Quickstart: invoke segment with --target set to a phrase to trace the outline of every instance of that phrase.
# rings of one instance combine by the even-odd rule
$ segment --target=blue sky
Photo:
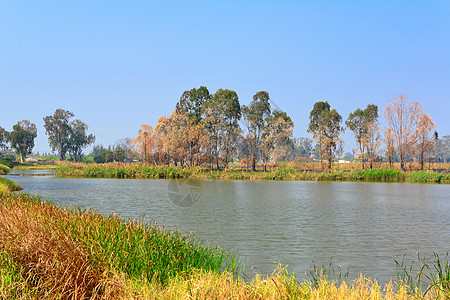
[[[155,125],[159,117],[170,115],[183,91],[205,85],[212,94],[219,88],[236,90],[242,104],[248,104],[256,92],[266,90],[277,105],[291,116],[295,124],[295,137],[306,137],[309,113],[316,101],[327,101],[346,119],[349,113],[370,103],[378,105],[381,110],[394,97],[404,93],[411,101],[420,101],[426,113],[430,114],[441,136],[450,134],[450,1],[244,1],[22,1],[5,0],[0,2],[0,125],[9,131],[18,120],[28,119],[39,127],[34,151],[50,152],[42,119],[59,108],[71,111],[90,126],[89,132],[95,134],[98,142],[106,146],[120,139],[136,136],[141,124]],[[355,147],[352,135],[346,132],[346,152]]]

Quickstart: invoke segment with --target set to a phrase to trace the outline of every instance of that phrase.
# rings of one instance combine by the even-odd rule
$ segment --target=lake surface
[[[345,270],[350,264],[350,279],[356,278],[360,271],[384,284],[397,273],[393,258],[406,254],[408,262],[417,258],[416,252],[431,258],[434,250],[443,256],[450,248],[450,185],[434,185],[399,183],[308,182],[276,181],[190,181],[188,186],[185,181],[165,180],[97,179],[56,178],[45,171],[14,171],[6,177],[23,186],[25,192],[36,194],[60,204],[90,208],[105,214],[113,212],[125,218],[144,218],[149,221],[185,232],[193,232],[195,236],[211,244],[217,244],[229,250],[236,250],[241,258],[245,260],[246,272],[250,274],[256,270],[262,273],[271,273],[278,263],[289,264],[288,270],[294,270],[299,277],[304,277],[304,272],[311,269],[313,259],[317,265],[329,264],[331,257],[335,266],[341,265]],[[41,176],[16,176],[19,174],[36,175]]]

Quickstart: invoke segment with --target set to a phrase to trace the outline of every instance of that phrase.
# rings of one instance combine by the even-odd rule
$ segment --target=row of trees
[[[330,169],[333,158],[342,153],[343,145],[342,135],[346,128],[350,129],[355,138],[357,147],[354,152],[355,156],[360,158],[363,169],[368,162],[370,169],[382,153],[381,146],[383,142],[386,146],[385,152],[391,165],[397,156],[404,171],[406,162],[418,154],[422,170],[427,152],[429,157],[438,140],[437,132],[433,133],[434,125],[429,115],[425,114],[418,101],[410,103],[402,94],[386,106],[382,114],[388,124],[383,135],[379,123],[379,114],[377,105],[370,104],[364,109],[357,109],[349,115],[344,126],[342,116],[326,102],[316,102],[310,113],[308,131],[312,136],[315,144],[307,138],[293,139],[294,124],[287,113],[271,107],[269,95],[266,91],[257,92],[248,106],[239,104],[238,96],[234,91],[220,89],[212,96],[206,87],[202,86],[198,89],[193,89],[184,92],[170,117],[160,117],[154,130],[151,125],[142,125],[137,137],[130,142],[145,161],[155,164],[186,164],[190,165],[207,164],[218,169],[221,164],[225,166],[234,159],[240,158],[250,164],[254,171],[258,161],[263,164],[265,171],[267,162],[271,160],[290,160],[295,155],[299,156],[308,155],[314,150],[321,162],[326,162]],[[246,128],[245,133],[240,126],[241,118]]]
[[[235,91],[220,88],[215,94],[210,94],[205,86],[184,92],[170,117],[161,117],[154,128],[150,125],[142,125],[137,137],[131,141],[145,161],[156,164],[187,164],[191,166],[208,163],[210,167],[220,168],[220,164],[226,165],[235,158],[237,152],[251,160],[252,169],[256,170],[256,163],[259,158],[265,165],[275,154],[279,154],[283,147],[292,142],[293,128],[293,122],[287,114],[279,110],[272,110],[268,93],[264,91],[255,94],[249,106],[240,105],[238,96]],[[239,123],[243,119],[248,129],[244,136]]]
[[[65,159],[67,152],[75,162],[81,159],[83,149],[89,145],[94,143],[95,137],[91,134],[87,134],[88,125],[78,119],[71,121],[69,120],[74,116],[73,112],[57,109],[54,114],[44,118],[44,125],[50,146],[52,150],[57,152],[60,160]],[[27,155],[31,154],[34,147],[34,141],[37,136],[37,129],[36,125],[28,120],[22,120],[13,126],[13,129],[10,133],[0,126],[0,148],[6,149],[9,145],[20,157],[22,164]]]
[[[405,171],[405,162],[418,153],[421,169],[423,169],[426,153],[430,154],[438,138],[437,132],[433,130],[435,126],[429,115],[424,113],[421,105],[417,102],[409,102],[407,97],[400,95],[387,105],[383,112],[383,116],[387,123],[383,138],[381,138],[381,129],[379,125],[378,107],[371,103],[363,110],[358,108],[350,114],[345,124],[352,132],[355,138],[357,147],[355,154],[360,157],[363,170],[366,159],[372,168],[373,163],[379,154],[382,141],[386,144],[386,154],[392,167],[395,151],[399,157],[401,169]],[[334,109],[330,110],[330,105],[326,102],[316,102],[310,114],[310,121],[308,129],[319,148],[321,160],[327,160],[330,169],[333,157],[342,143],[341,134],[345,129],[342,125],[342,116]]]

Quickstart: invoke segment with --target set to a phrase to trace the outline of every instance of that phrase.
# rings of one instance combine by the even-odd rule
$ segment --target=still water
[[[335,266],[341,265],[345,270],[350,264],[350,279],[356,278],[359,271],[384,283],[397,274],[393,258],[406,254],[408,262],[417,257],[416,252],[431,258],[433,251],[443,255],[450,250],[450,186],[400,183],[301,182],[253,181],[215,181],[205,180],[192,182],[193,191],[173,188],[183,182],[171,180],[87,179],[56,178],[45,171],[23,171],[4,176],[21,185],[25,192],[36,194],[60,204],[94,209],[105,214],[113,212],[125,218],[144,218],[149,221],[185,232],[193,232],[196,237],[210,244],[217,244],[229,250],[236,250],[240,258],[245,261],[246,273],[256,272],[271,273],[278,263],[289,265],[288,269],[303,277],[304,272],[311,269],[313,259],[316,265],[329,264],[331,258]],[[189,193],[188,202],[178,202],[177,196],[183,197]],[[16,176],[20,173],[42,176]]]

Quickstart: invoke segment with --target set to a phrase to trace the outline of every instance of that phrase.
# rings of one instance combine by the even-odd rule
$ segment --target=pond
[[[309,182],[277,181],[223,181],[203,180],[199,181],[56,178],[42,171],[14,171],[6,177],[21,185],[27,193],[36,194],[60,204],[94,209],[105,214],[113,212],[125,218],[139,218],[185,232],[193,232],[196,237],[210,244],[217,244],[226,249],[235,250],[245,262],[247,272],[271,273],[279,263],[286,265],[300,277],[304,277],[304,272],[311,269],[313,259],[316,265],[328,264],[332,258],[334,266],[341,265],[345,270],[350,264],[350,279],[357,277],[360,272],[377,279],[379,283],[385,283],[397,274],[393,258],[406,254],[407,262],[417,258],[417,252],[431,259],[434,250],[443,256],[450,248],[450,186],[400,183]],[[40,176],[16,176],[22,174]]]

